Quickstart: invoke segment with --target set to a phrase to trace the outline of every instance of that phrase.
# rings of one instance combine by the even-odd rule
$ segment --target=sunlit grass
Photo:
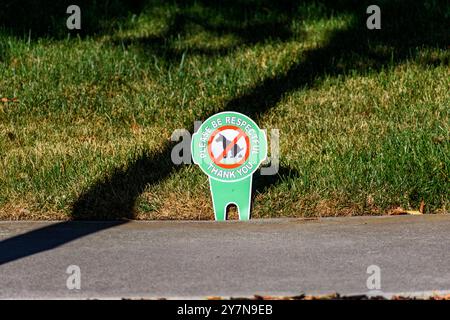
[[[397,206],[417,209],[423,199],[427,213],[448,212],[450,188],[450,94],[449,51],[441,48],[414,48],[408,57],[399,62],[395,60],[396,51],[390,46],[374,45],[373,52],[393,56],[392,62],[379,66],[373,57],[337,53],[332,67],[312,66],[313,72],[301,69],[311,56],[326,49],[335,32],[344,32],[356,19],[348,13],[332,14],[322,5],[300,6],[298,18],[294,15],[286,26],[290,37],[270,36],[255,42],[246,33],[233,32],[236,22],[196,3],[186,8],[169,4],[151,6],[140,14],[127,16],[113,33],[56,39],[44,37],[30,41],[7,32],[0,33],[0,98],[7,98],[0,105],[0,219],[60,219],[71,218],[72,204],[87,190],[146,154],[157,154],[170,139],[171,132],[178,128],[191,128],[194,121],[228,107],[229,101],[246,94],[268,79],[281,79],[297,66],[305,78],[312,76],[312,81],[300,81],[303,85],[287,91],[268,111],[257,115],[260,127],[269,129],[278,128],[281,133],[281,166],[283,170],[277,182],[256,191],[253,210],[254,217],[382,214]],[[148,185],[135,202],[135,217],[143,219],[213,219],[207,179],[195,166],[184,166],[164,179]],[[211,29],[189,19],[177,33],[166,35],[177,12],[206,18]],[[255,20],[259,23],[287,18],[262,12]]]

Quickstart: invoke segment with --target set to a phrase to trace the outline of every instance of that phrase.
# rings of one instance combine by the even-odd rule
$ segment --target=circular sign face
[[[222,168],[229,169],[237,168],[248,159],[250,152],[250,140],[247,134],[241,129],[235,126],[223,126],[215,131],[210,137],[208,141],[208,154],[215,164]]]
[[[202,124],[197,132],[193,135],[191,147],[192,155],[195,163],[210,177],[217,180],[227,182],[237,181],[245,178],[252,174],[266,157],[267,153],[267,142],[265,134],[250,118],[242,114],[235,112],[221,112],[209,118]]]

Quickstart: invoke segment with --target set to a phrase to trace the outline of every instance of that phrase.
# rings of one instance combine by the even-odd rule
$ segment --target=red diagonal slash
[[[245,133],[242,130],[233,140],[224,150],[217,158],[215,158],[214,162],[216,163],[220,162],[223,158],[231,149],[237,142]]]

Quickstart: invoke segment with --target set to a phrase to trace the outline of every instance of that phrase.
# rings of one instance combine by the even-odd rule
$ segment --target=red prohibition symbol
[[[214,131],[211,135],[208,141],[208,153],[212,161],[218,166],[225,169],[233,169],[238,167],[248,159],[250,151],[250,141],[248,135],[241,129],[235,126],[223,126]]]

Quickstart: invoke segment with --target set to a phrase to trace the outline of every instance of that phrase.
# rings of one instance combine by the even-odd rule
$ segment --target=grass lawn
[[[249,115],[263,128],[280,130],[280,172],[275,176],[256,175],[252,217],[286,217],[385,214],[398,207],[417,210],[423,200],[426,213],[448,213],[450,204],[450,7],[449,1],[380,1],[382,30],[368,30],[366,8],[372,1],[225,1],[220,6],[219,1],[78,1],[82,14],[82,30],[78,32],[66,29],[68,1],[18,0],[0,4],[0,219],[214,219],[207,177],[194,165],[173,165],[170,160],[172,132],[178,128],[192,129],[195,120],[202,120],[219,111],[232,110]]]

